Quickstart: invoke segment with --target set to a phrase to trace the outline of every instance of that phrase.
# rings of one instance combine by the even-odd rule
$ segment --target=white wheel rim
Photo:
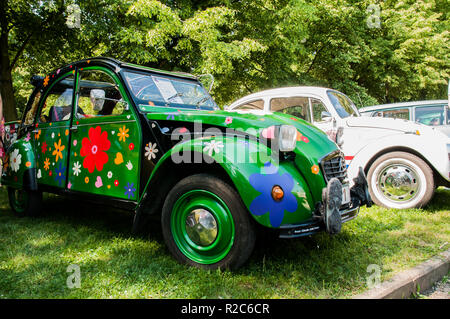
[[[426,177],[422,170],[412,161],[402,158],[393,158],[387,160],[376,167],[371,177],[370,183],[372,192],[379,201],[387,207],[398,208],[408,208],[413,207],[424,197],[426,190]]]

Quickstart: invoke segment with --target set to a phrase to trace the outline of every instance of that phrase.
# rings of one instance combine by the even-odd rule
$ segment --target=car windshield
[[[133,96],[134,101],[138,105],[162,106],[182,108],[192,108],[212,110],[218,109],[217,105],[209,94],[201,84],[195,80],[174,78],[167,76],[152,74],[144,74],[135,72],[125,71],[124,76]]]
[[[359,115],[353,102],[345,95],[339,92],[335,91],[327,91],[327,94],[333,106],[338,114],[341,118],[345,118],[351,116],[359,116]]]

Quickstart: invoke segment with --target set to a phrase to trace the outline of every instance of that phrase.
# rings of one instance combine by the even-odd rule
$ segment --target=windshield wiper
[[[201,98],[196,104],[197,109],[200,105],[201,104],[205,102],[210,99],[211,99],[211,96],[208,96]]]
[[[183,93],[179,92],[167,98],[167,102],[165,104],[166,107],[170,105],[168,104],[171,103],[170,101],[175,98],[178,97],[184,96],[183,95]]]

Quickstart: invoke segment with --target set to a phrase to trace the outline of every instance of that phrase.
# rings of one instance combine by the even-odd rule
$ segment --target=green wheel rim
[[[173,238],[177,246],[184,255],[193,261],[202,264],[211,264],[216,263],[225,258],[233,246],[235,231],[233,219],[230,211],[226,204],[216,194],[203,190],[193,190],[186,193],[177,200],[173,207],[171,217],[171,229]],[[217,228],[217,234],[214,241],[207,245],[199,245],[190,237],[186,227],[186,222],[189,216],[196,210],[206,211],[214,217]]]
[[[13,189],[11,195],[11,206],[12,204],[14,210],[19,213],[23,213],[25,211],[28,200],[28,193],[20,189]]]

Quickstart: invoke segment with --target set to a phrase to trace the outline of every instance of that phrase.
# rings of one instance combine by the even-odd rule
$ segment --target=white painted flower
[[[13,171],[16,172],[19,170],[21,162],[21,154],[19,154],[19,150],[17,149],[16,149],[11,153],[10,160],[10,166]]]
[[[55,133],[52,133],[51,136],[53,140],[55,136]]]
[[[110,170],[107,174],[108,179],[112,178],[113,174]]]
[[[210,142],[206,142],[204,143],[205,147],[203,149],[204,152],[208,152],[208,155],[211,156],[213,155],[213,151],[214,153],[218,153],[220,152],[220,148],[222,148],[224,147],[223,142],[219,141],[211,140]]]
[[[74,173],[74,175],[78,176],[81,171],[81,164],[77,161],[78,162],[74,163],[73,169]]]
[[[37,176],[38,180],[39,179],[43,176],[42,175],[41,169],[38,169]]]
[[[149,160],[156,158],[156,153],[158,152],[157,145],[156,143],[152,144],[153,143],[149,143],[145,148],[146,152],[145,151],[145,155],[148,159]]]

